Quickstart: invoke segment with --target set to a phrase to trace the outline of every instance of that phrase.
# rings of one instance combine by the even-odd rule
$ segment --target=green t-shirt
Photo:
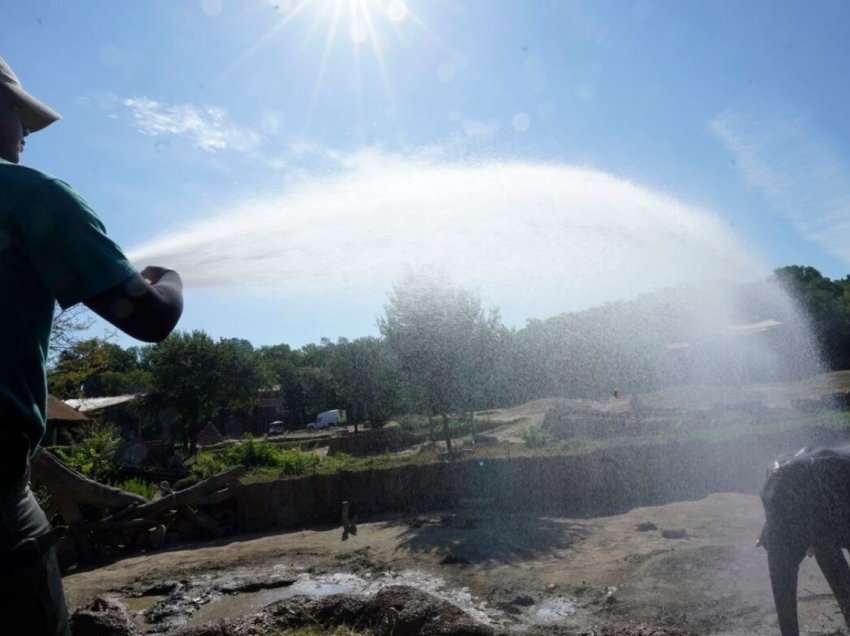
[[[47,393],[45,373],[48,347],[56,301],[64,309],[99,294],[129,278],[135,271],[118,246],[108,238],[98,217],[66,183],[33,169],[0,160],[0,426],[25,432],[35,448],[45,431]]]

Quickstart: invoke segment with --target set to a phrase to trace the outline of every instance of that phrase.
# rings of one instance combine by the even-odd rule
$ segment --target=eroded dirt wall
[[[242,486],[239,501],[239,532],[302,528],[313,525],[339,523],[341,501],[349,500],[352,512],[364,519],[377,513],[417,513],[462,505],[473,499],[480,505],[509,510],[572,515],[617,513],[636,506],[699,498],[713,492],[757,493],[765,477],[765,471],[779,455],[794,452],[804,446],[833,446],[847,442],[844,433],[831,429],[812,429],[777,434],[748,436],[724,442],[686,442],[613,449],[583,454],[447,461],[430,465],[342,472],[332,475],[319,475]]]

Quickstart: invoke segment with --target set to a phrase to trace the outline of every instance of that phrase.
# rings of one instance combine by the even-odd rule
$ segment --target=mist
[[[129,256],[137,265],[166,264],[180,272],[187,286],[247,291],[255,295],[375,297],[377,312],[388,288],[408,269],[445,270],[456,284],[479,291],[485,304],[500,307],[504,316],[518,324],[530,317],[545,317],[680,284],[704,280],[748,281],[764,275],[768,268],[743,244],[719,215],[605,172],[564,164],[511,161],[453,162],[362,152],[344,160],[338,172],[222,206],[207,219],[192,222],[131,250]]]

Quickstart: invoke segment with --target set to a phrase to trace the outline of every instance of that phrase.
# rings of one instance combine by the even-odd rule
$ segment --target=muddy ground
[[[360,521],[355,535],[344,536],[341,527],[319,527],[262,536],[242,536],[214,543],[198,544],[128,558],[96,569],[68,574],[63,581],[71,611],[84,606],[97,596],[115,597],[132,610],[139,631],[163,634],[220,619],[253,613],[270,604],[299,595],[315,598],[373,598],[380,589],[400,585],[433,594],[463,609],[472,619],[501,633],[634,636],[680,634],[755,636],[778,634],[764,550],[755,546],[765,517],[758,496],[723,492],[699,500],[639,508],[613,516],[566,518],[505,514],[486,509],[486,502],[469,501],[469,507],[417,516],[388,516]],[[838,386],[850,389],[850,374],[844,373],[778,385],[762,385],[714,391],[682,389],[641,396],[645,404],[658,408],[693,404],[694,395],[710,405],[760,404],[772,407],[789,406],[794,399],[818,399]],[[838,607],[813,559],[805,559],[801,567],[798,592],[802,633],[810,635],[846,634]],[[566,401],[541,400],[512,409],[480,414],[502,425],[489,432],[503,443],[522,443],[523,429],[542,426],[546,411]],[[628,413],[629,399],[569,401],[576,413]],[[240,630],[225,628],[215,634],[230,634]]]
[[[292,594],[371,594],[386,584],[410,584],[453,602],[479,621],[493,625],[499,632],[573,634],[641,625],[685,629],[701,634],[755,636],[778,633],[768,580],[765,551],[755,546],[764,515],[756,496],[722,493],[697,501],[634,509],[622,515],[588,518],[555,518],[491,513],[484,509],[469,508],[415,517],[388,517],[359,524],[357,533],[343,540],[341,528],[314,528],[274,535],[250,536],[129,558],[94,570],[70,574],[64,580],[70,608],[80,607],[99,595],[116,596],[136,612],[140,629],[167,632],[179,626],[252,611]],[[801,567],[799,596],[803,634],[835,634],[842,624],[838,608],[812,558]],[[176,590],[183,603],[164,623],[149,625],[142,612]]]

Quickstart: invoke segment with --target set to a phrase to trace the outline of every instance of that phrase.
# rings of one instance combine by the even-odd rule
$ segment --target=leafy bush
[[[146,481],[136,477],[110,484],[110,485],[125,491],[143,496],[147,499],[151,499],[155,496],[159,489],[158,485],[154,483]]]
[[[414,432],[420,430],[427,429],[429,425],[429,419],[427,416],[416,414],[406,414],[393,419],[399,424],[399,425],[402,430],[409,432]]]
[[[273,444],[265,440],[255,440],[250,435],[246,435],[243,442],[228,447],[220,453],[220,460],[228,466],[242,465],[247,469],[258,467],[274,467],[279,465],[281,461],[281,451]]]
[[[199,451],[196,455],[193,462],[190,467],[190,471],[191,475],[199,479],[205,479],[226,469],[227,467],[218,455],[203,451]]]
[[[248,470],[276,469],[283,477],[311,473],[322,463],[323,459],[314,453],[297,449],[283,450],[273,443],[263,439],[257,440],[247,435],[245,440],[229,447],[216,454],[202,451],[197,454],[190,470],[193,476],[204,479],[233,466],[242,465]]]
[[[55,451],[57,456],[70,467],[93,479],[104,482],[113,477],[120,467],[113,461],[121,440],[116,429],[110,425],[95,423],[84,425],[82,437],[67,448],[56,447]]]
[[[547,441],[545,434],[538,428],[529,426],[522,430],[522,438],[527,448],[538,448],[544,446]]]
[[[280,452],[280,463],[281,475],[285,476],[289,476],[305,474],[313,471],[321,464],[322,460],[316,453],[302,451],[298,448]]]

